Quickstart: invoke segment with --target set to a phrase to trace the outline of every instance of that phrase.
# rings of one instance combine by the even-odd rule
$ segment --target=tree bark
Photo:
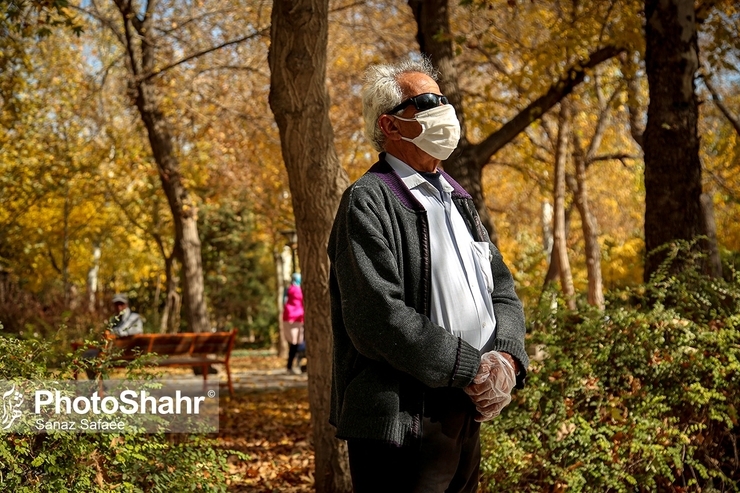
[[[462,96],[458,84],[458,75],[454,63],[454,53],[450,28],[448,0],[407,0],[417,22],[417,39],[421,52],[429,56],[440,72],[439,87],[455,108],[461,127],[461,137],[457,150],[443,165],[444,169],[471,194],[484,226],[488,231],[493,243],[498,245],[498,238],[492,218],[486,206],[482,183],[482,173],[492,156],[572,91],[585,78],[585,69],[589,69],[621,53],[622,49],[612,46],[607,46],[596,51],[586,60],[573,65],[546,93],[534,101],[499,129],[488,136],[479,144],[471,144],[466,137]]]
[[[646,24],[646,71],[649,83],[648,123],[643,136],[644,145],[646,205],[645,210],[645,245],[647,255],[643,279],[648,280],[665,258],[665,252],[653,253],[656,248],[675,240],[691,240],[702,233],[702,219],[700,197],[702,189],[697,128],[698,108],[694,79],[698,64],[697,32],[693,0],[645,0]]]
[[[707,237],[707,250],[709,254],[707,269],[707,273],[714,278],[721,278],[723,274],[722,264],[717,237],[717,231],[712,198],[709,194],[703,193],[700,197],[702,209],[703,228]]]
[[[543,294],[549,283],[558,281],[560,271],[558,259],[560,254],[557,249],[557,245],[554,239],[554,206],[553,210],[550,214],[550,218],[551,222],[549,226],[551,243],[549,251],[549,262],[548,267],[543,284]],[[564,235],[566,239],[569,235],[572,215],[572,206],[568,206],[565,211],[564,228]]]
[[[197,207],[182,179],[180,164],[175,152],[171,127],[160,106],[158,95],[152,81],[143,76],[154,71],[155,63],[155,48],[156,44],[153,16],[157,1],[149,0],[143,14],[134,10],[132,3],[121,0],[114,0],[121,15],[128,66],[131,77],[130,85],[136,106],[147,130],[148,137],[161,182],[172,213],[175,230],[175,242],[181,254],[184,294],[186,303],[189,330],[197,333],[210,330],[204,287],[200,239],[197,228]]]
[[[299,254],[304,282],[305,324],[309,379],[309,396],[315,455],[315,489],[319,492],[348,492],[352,490],[345,443],[335,438],[335,429],[328,424],[330,407],[332,336],[328,287],[329,263],[326,251],[329,235],[341,195],[350,182],[339,162],[333,142],[334,136],[329,116],[329,99],[326,87],[326,66],[328,31],[328,0],[279,0],[273,2],[270,51],[268,57],[271,74],[270,104],[280,132],[282,154],[287,169],[298,236]]]
[[[179,280],[177,274],[175,253],[174,252],[168,256],[164,256],[165,265],[166,289],[166,295],[165,304],[160,321],[160,333],[174,333],[178,331],[180,320],[181,297],[177,291]]]
[[[561,286],[568,308],[572,310],[576,308],[574,287],[567,250],[565,227],[565,193],[566,185],[565,178],[571,129],[571,110],[569,101],[563,100],[561,105],[558,136],[555,160],[554,181],[554,223],[553,227],[554,245],[553,251],[557,252],[557,256]]]
[[[584,238],[586,263],[588,282],[588,291],[587,298],[589,304],[603,310],[605,306],[601,265],[601,254],[598,239],[598,229],[596,219],[592,213],[588,199],[588,193],[586,181],[586,157],[576,145],[577,150],[574,156],[575,168],[574,201],[581,217],[582,227]]]

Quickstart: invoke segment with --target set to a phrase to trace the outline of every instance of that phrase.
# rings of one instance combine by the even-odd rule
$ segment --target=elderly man
[[[113,296],[112,301],[115,310],[115,314],[108,320],[106,330],[116,337],[126,337],[143,333],[143,322],[139,314],[132,311],[129,307],[129,302],[128,297],[124,294],[118,293]],[[101,352],[101,348],[89,348],[82,354],[82,358],[90,360],[97,358]],[[94,381],[97,377],[97,373],[91,368],[87,368],[86,372],[89,379]]]
[[[118,293],[114,295],[112,301],[116,312],[113,317],[109,320],[109,329],[113,335],[120,337],[124,337],[143,333],[143,322],[139,314],[132,311],[129,307],[129,301],[127,295]]]
[[[327,248],[331,262],[330,281],[334,342],[331,420],[339,438],[347,440],[354,492],[472,492],[478,489],[480,458],[479,422],[495,418],[510,401],[512,388],[523,386],[529,361],[524,346],[525,326],[522,305],[515,292],[512,276],[482,226],[470,195],[438,166],[456,149],[461,129],[454,110],[435,83],[436,73],[427,59],[371,67],[366,74],[362,105],[367,135],[380,154],[379,161],[343,194]]]

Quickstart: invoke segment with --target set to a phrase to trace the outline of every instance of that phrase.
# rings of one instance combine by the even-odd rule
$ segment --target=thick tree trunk
[[[466,138],[463,100],[458,84],[458,74],[454,64],[454,53],[450,28],[448,0],[407,0],[417,22],[417,38],[421,52],[429,56],[440,72],[439,87],[456,109],[461,126],[461,139],[457,150],[444,164],[444,169],[471,194],[482,221],[494,243],[499,243],[494,224],[485,201],[482,182],[482,171],[494,154],[511,141],[530,124],[538,119],[583,81],[586,68],[591,68],[619,54],[622,50],[612,46],[603,47],[592,54],[588,59],[571,66],[561,78],[543,95],[534,101],[499,129],[488,136],[480,143],[473,145]]]
[[[576,168],[574,194],[574,201],[581,217],[582,229],[584,237],[586,262],[588,281],[588,293],[587,298],[589,304],[603,310],[605,305],[601,265],[601,256],[596,219],[592,213],[590,207],[586,182],[586,169],[585,156],[579,151],[574,158]]]
[[[417,23],[417,39],[421,52],[430,56],[439,73],[438,83],[441,90],[455,108],[461,128],[460,142],[456,151],[443,165],[444,169],[470,193],[479,213],[482,223],[489,233],[492,242],[498,245],[498,239],[494,224],[485,201],[482,185],[482,166],[472,161],[473,149],[467,139],[462,96],[458,83],[458,74],[454,62],[454,55],[450,32],[448,0],[409,0],[408,4],[412,10]]]
[[[189,331],[197,332],[206,332],[210,329],[207,312],[201,254],[201,244],[197,228],[197,208],[182,180],[179,163],[174,153],[173,142],[169,125],[157,104],[153,88],[143,82],[138,85],[138,92],[136,103],[147,130],[154,158],[157,164],[162,185],[172,213],[175,227],[175,240],[180,248],[182,257],[183,284],[186,301]]]
[[[152,0],[147,3],[145,13],[134,11],[134,4],[122,0],[114,0],[122,18],[125,46],[131,78],[130,84],[137,108],[147,131],[148,137],[161,182],[171,210],[175,227],[175,243],[180,252],[183,270],[183,284],[189,330],[196,332],[208,331],[210,327],[208,319],[205,294],[200,241],[197,229],[197,208],[182,180],[180,165],[175,152],[171,127],[160,107],[158,96],[152,82],[143,76],[152,73],[155,67],[155,29],[152,23],[157,1]]]
[[[557,257],[562,291],[569,309],[576,309],[575,294],[567,250],[565,227],[565,192],[566,186],[565,177],[571,129],[571,114],[569,101],[563,100],[561,104],[558,138],[555,160],[554,181],[554,223],[553,227],[554,245],[553,251],[557,253]]]
[[[645,221],[645,245],[647,254],[644,277],[647,281],[665,258],[664,253],[650,254],[657,248],[674,240],[690,240],[702,233],[701,204],[701,170],[697,129],[698,108],[694,80],[698,65],[696,24],[693,0],[645,0],[646,24],[646,66],[650,99],[647,124],[643,138],[646,198]]]
[[[348,178],[340,164],[334,147],[332,126],[329,117],[329,99],[326,87],[326,55],[328,32],[328,0],[273,1],[269,63],[271,74],[270,104],[280,131],[282,154],[288,173],[298,236],[300,261],[304,282],[305,325],[309,378],[309,395],[315,455],[315,487],[318,492],[348,492],[352,490],[345,443],[334,437],[335,431],[328,423],[330,407],[332,336],[328,287],[329,263],[326,251],[328,238],[341,195],[348,185]]]

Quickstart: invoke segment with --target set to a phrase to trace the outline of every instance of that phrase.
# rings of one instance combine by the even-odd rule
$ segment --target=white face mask
[[[403,140],[414,143],[417,147],[436,159],[445,160],[450,156],[457,146],[460,136],[460,125],[455,113],[454,107],[450,104],[445,104],[434,108],[416,113],[412,119],[403,118],[393,115],[401,121],[416,121],[421,125],[422,131],[418,136],[412,139],[401,136]]]

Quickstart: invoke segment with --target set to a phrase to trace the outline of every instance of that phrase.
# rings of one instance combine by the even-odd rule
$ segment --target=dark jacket
[[[514,290],[513,279],[498,250],[491,244],[494,287],[492,297],[497,326],[494,337],[481,351],[429,320],[431,278],[429,228],[425,210],[381,155],[381,160],[344,192],[332,230],[329,242],[331,311],[334,341],[332,395],[330,422],[337,427],[338,438],[370,438],[406,446],[419,436],[426,395],[438,388],[451,387],[461,389],[470,384],[477,372],[481,352],[496,350],[507,352],[517,359],[523,369],[527,368],[528,360],[524,347],[525,326],[522,305]],[[455,188],[452,198],[476,241],[490,241],[469,194],[445,173],[446,180]],[[523,386],[526,370],[518,376],[517,387]]]

